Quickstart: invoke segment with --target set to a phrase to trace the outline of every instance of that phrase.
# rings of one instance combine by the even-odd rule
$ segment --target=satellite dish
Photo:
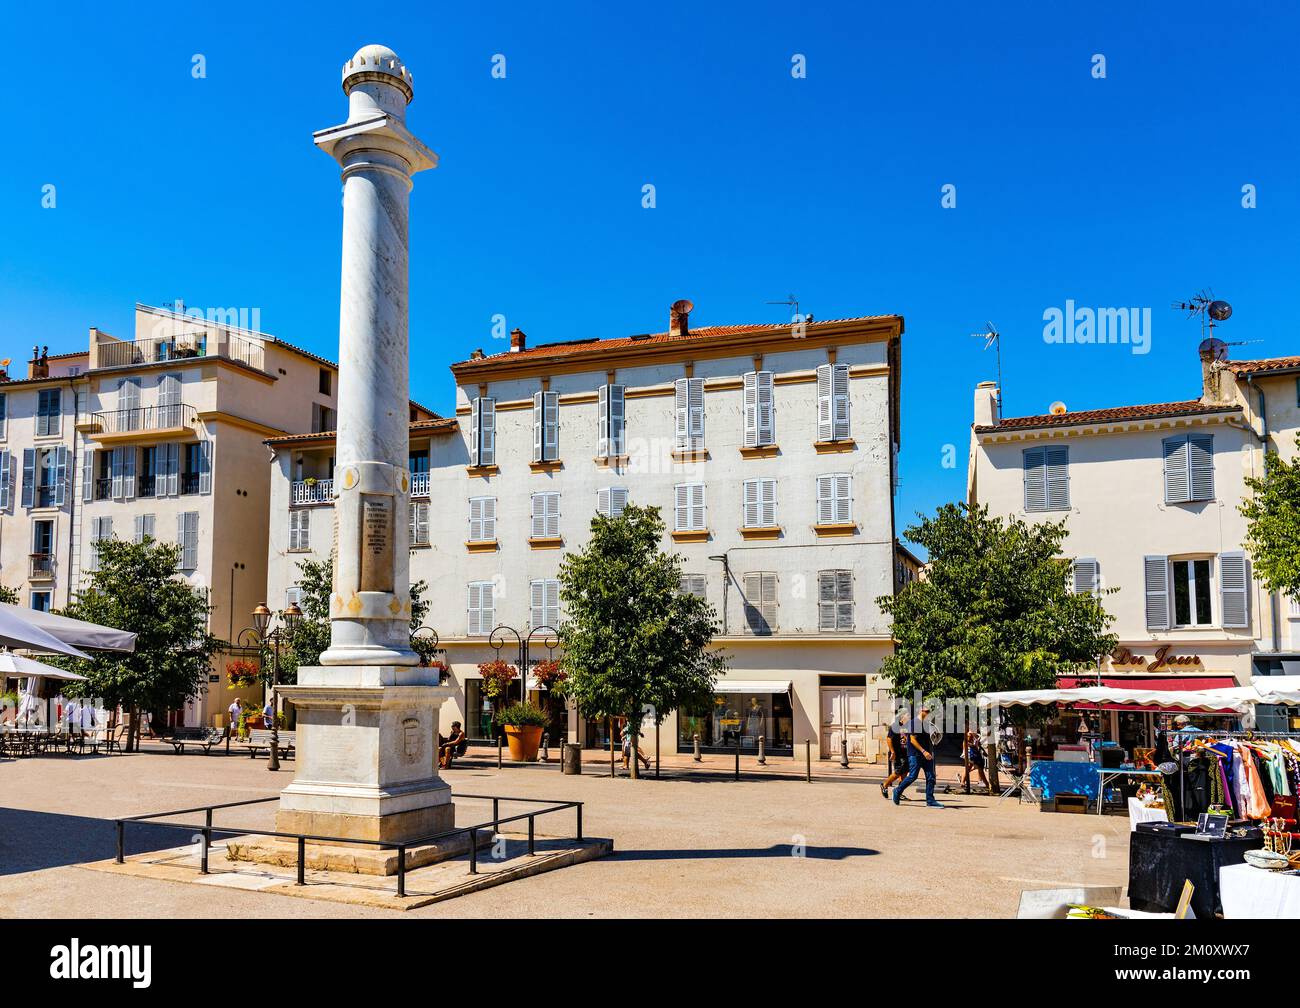
[[[673,303],[671,307],[671,311],[683,314],[689,314],[693,309],[694,305],[690,300],[682,299]]]
[[[1200,356],[1216,362],[1222,362],[1228,360],[1228,344],[1215,337],[1210,337],[1203,340],[1200,344],[1198,350]]]
[[[1065,403],[1061,401],[1054,401],[1049,408],[1049,413],[1052,415],[1061,415],[1067,413],[1067,407]]]
[[[1208,307],[1208,313],[1211,318],[1217,321],[1222,321],[1228,319],[1232,314],[1232,308],[1230,304],[1223,300],[1213,300]]]

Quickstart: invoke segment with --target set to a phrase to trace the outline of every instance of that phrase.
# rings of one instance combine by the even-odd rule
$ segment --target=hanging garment
[[[1271,815],[1271,807],[1267,798],[1260,775],[1255,762],[1254,755],[1250,750],[1243,747],[1242,760],[1243,771],[1246,779],[1246,791],[1245,814],[1248,819],[1265,819]]]

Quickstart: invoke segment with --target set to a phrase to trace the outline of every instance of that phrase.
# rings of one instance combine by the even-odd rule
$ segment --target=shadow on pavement
[[[785,858],[793,857],[793,846],[789,844],[774,844],[766,848],[634,850],[616,850],[609,856],[613,860],[685,860],[708,859]],[[849,847],[826,847],[806,846],[800,856],[815,860],[843,860],[853,857],[876,856],[880,852],[871,848]]]
[[[10,875],[116,857],[116,831],[112,820],[0,807],[0,875]],[[126,826],[126,855],[142,853],[186,845],[191,839],[186,830],[135,822]]]

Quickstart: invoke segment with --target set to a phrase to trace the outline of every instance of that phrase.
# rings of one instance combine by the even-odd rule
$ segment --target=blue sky
[[[491,318],[500,313],[538,342],[663,330],[672,300],[694,300],[693,325],[783,320],[785,309],[765,304],[793,293],[818,319],[896,311],[905,316],[900,531],[914,513],[963,496],[973,384],[994,375],[994,358],[972,334],[991,318],[1002,331],[1006,413],[1040,413],[1058,398],[1074,409],[1195,397],[1199,327],[1168,306],[1207,285],[1236,308],[1220,337],[1261,342],[1232,349],[1237,358],[1300,353],[1295,327],[1300,210],[1294,44],[1300,19],[1291,5],[1170,3],[846,4],[403,4],[369,5],[225,3],[186,13],[179,5],[10,5],[9,143],[0,183],[0,351],[22,361],[34,342],[58,351],[83,347],[88,326],[129,335],[133,302],[260,308],[264,330],[335,358],[341,213],[337,167],[311,144],[311,132],[346,118],[339,67],[363,43],[393,46],[414,73],[416,92],[407,123],[443,160],[416,180],[412,214],[412,396],[440,411],[452,406],[449,364],[479,346],[492,353]],[[1043,312],[1070,299],[1080,306],[1152,308],[1151,351],[1045,343]],[[41,208],[43,185],[57,186],[57,208]],[[807,78],[791,77],[792,55],[806,56]],[[1242,186],[1257,186],[1257,208],[1242,208]],[[956,208],[940,207],[942,186],[956,186]],[[657,207],[641,208],[644,184],[656,185]],[[193,54],[205,56],[207,78],[191,76]],[[506,56],[506,79],[490,76],[496,53]],[[1093,77],[1093,54],[1105,56],[1105,79]],[[956,446],[956,467],[944,468],[944,445]]]

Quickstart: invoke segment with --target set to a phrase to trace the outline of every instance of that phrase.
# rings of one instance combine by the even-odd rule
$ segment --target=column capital
[[[400,119],[391,115],[381,114],[363,120],[347,122],[315,132],[312,137],[315,144],[343,166],[349,154],[367,147],[380,149],[399,155],[410,165],[409,175],[438,166],[438,156],[411,133]]]

